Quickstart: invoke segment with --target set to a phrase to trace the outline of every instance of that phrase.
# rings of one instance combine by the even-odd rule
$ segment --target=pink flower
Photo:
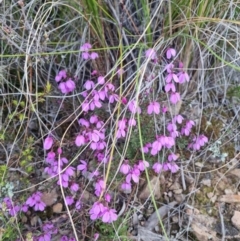
[[[145,52],[146,59],[147,58],[148,58],[152,60],[156,60],[157,59],[157,55],[155,50],[151,48],[149,49]]]
[[[128,126],[136,126],[136,120],[133,118],[132,118],[128,120]]]
[[[92,47],[93,46],[89,43],[84,43],[80,48],[81,51],[89,51]]]
[[[152,167],[155,173],[159,174],[161,172],[162,168],[162,164],[161,164],[158,162],[157,162],[152,166],[154,167]]]
[[[168,92],[171,90],[172,92],[176,92],[176,88],[174,83],[172,82],[168,82],[170,83],[167,83],[165,87],[165,91]]]
[[[38,192],[37,192],[33,194],[27,199],[26,204],[31,207],[34,207],[34,210],[36,211],[40,210],[38,211],[43,211],[45,209],[46,205],[41,199],[42,193]]]
[[[105,82],[105,80],[103,76],[99,76],[98,79],[98,84],[103,85]]]
[[[152,148],[151,153],[152,155],[156,155],[162,148],[162,146],[161,139],[158,139],[152,143]]]
[[[151,143],[147,143],[144,147],[143,145],[142,152],[144,153],[148,153],[149,152],[149,148],[153,147],[152,146],[152,144]]]
[[[71,190],[75,192],[77,192],[79,189],[79,185],[77,183],[73,183],[70,187]]]
[[[159,114],[160,112],[160,104],[159,103],[154,101],[155,102],[151,102],[148,106],[148,108],[147,112],[149,115],[153,113],[154,111],[155,114]]]
[[[119,68],[117,71],[118,78],[119,77],[121,77],[123,75],[124,71],[122,68]]]
[[[111,199],[111,195],[108,193],[106,193],[104,197],[105,201],[109,203],[110,203]]]
[[[101,194],[106,188],[106,184],[103,179],[100,179],[96,182],[95,187],[95,195],[99,197]]]
[[[126,97],[122,97],[121,102],[122,104],[126,105],[127,103],[127,98]]]
[[[73,204],[74,202],[74,201],[73,197],[69,196],[66,196],[65,200],[67,205],[69,206]]]
[[[58,87],[63,94],[67,94],[68,93],[68,89],[65,82],[61,82],[58,86]]]
[[[140,114],[141,112],[141,110],[136,101],[130,101],[128,105],[129,110],[134,114],[136,113]]]
[[[91,74],[92,75],[97,75],[98,71],[97,70],[93,70]]]
[[[176,123],[181,124],[184,119],[182,115],[177,115],[173,118],[173,122],[175,123],[178,122]]]
[[[179,167],[176,163],[172,162],[171,163],[167,162],[169,163],[164,163],[164,169],[165,171],[169,170],[173,173],[176,173],[179,169]]]
[[[178,136],[179,136],[179,131],[178,133],[176,124],[170,123],[167,125],[167,129],[172,137],[174,138]]]
[[[118,216],[117,217],[116,210],[114,209],[106,208],[105,212],[103,213],[102,220],[104,223],[111,223],[117,220]]]
[[[80,210],[82,206],[81,202],[78,200],[75,204],[75,208],[78,210]]]
[[[80,162],[81,164],[77,166],[77,170],[79,170],[83,172],[83,173],[87,171],[87,162],[83,160],[80,160]]]
[[[76,138],[75,142],[76,146],[80,147],[81,146],[85,144],[85,140],[86,141],[84,136],[82,135],[78,135]]]
[[[181,84],[185,82],[185,81],[189,82],[190,78],[188,74],[184,71],[180,71],[182,72],[178,73],[178,77],[180,85]]]
[[[171,93],[170,100],[173,104],[175,104],[179,102],[181,100],[180,95],[178,92],[174,92],[176,93]]]
[[[53,138],[49,136],[47,136],[44,141],[43,146],[44,150],[48,150],[51,149],[51,148],[53,144]]]
[[[124,181],[121,185],[121,189],[128,193],[132,192],[131,191],[131,183],[125,182]]]
[[[126,178],[126,182],[130,183],[131,181],[131,179],[136,183],[140,182],[139,181],[140,172],[137,166],[133,166],[135,167],[127,174]]]
[[[75,82],[71,79],[68,79],[65,83],[65,85],[67,89],[68,93],[72,91],[76,88]]]
[[[94,236],[94,240],[92,241],[97,241],[99,237],[99,233],[95,233]]]
[[[169,72],[171,73],[168,73],[165,79],[167,84],[168,83],[170,83],[173,79],[177,84],[179,81],[178,76],[173,72]]]
[[[209,142],[208,141],[208,138],[206,136],[202,135],[198,136],[200,137],[195,138],[195,144],[194,142],[192,146],[194,150],[200,150],[201,147],[205,145],[205,143]]]
[[[167,64],[164,70],[166,70],[168,73],[172,73],[174,68],[174,66],[171,62],[170,64]]]
[[[176,50],[172,48],[168,48],[166,54],[167,59],[171,59],[171,58],[176,56]]]
[[[90,54],[88,52],[84,52],[82,53],[82,57],[84,60],[88,60],[90,58]]]
[[[56,74],[55,81],[57,82],[61,81],[62,77],[63,76],[57,75]]]
[[[121,165],[120,170],[120,172],[124,174],[125,175],[129,173],[131,169],[131,167],[128,163],[128,160],[124,160],[126,161]]]
[[[78,121],[79,124],[88,128],[90,125],[90,123],[86,120],[82,118],[81,117]]]
[[[168,155],[168,161],[176,161],[177,160],[179,156],[173,153],[172,153]]]
[[[143,160],[139,160],[138,167],[138,168],[140,171],[144,171],[148,166],[149,168],[149,163],[147,161]]]
[[[104,212],[106,209],[106,208],[103,204],[99,202],[95,202],[89,212],[91,220],[95,220],[102,216]]]
[[[62,70],[57,74],[60,76],[65,79],[66,77],[67,79],[67,74],[66,70]]]
[[[84,88],[88,90],[90,90],[94,88],[95,86],[94,82],[90,80],[87,80],[84,85]]]
[[[93,60],[94,60],[100,56],[95,52],[93,52],[90,54],[90,58]]]

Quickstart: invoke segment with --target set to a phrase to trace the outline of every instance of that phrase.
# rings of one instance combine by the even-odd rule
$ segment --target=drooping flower
[[[117,217],[116,210],[114,209],[106,208],[105,212],[103,213],[102,220],[104,223],[111,223],[117,220],[118,216]]]
[[[157,59],[157,55],[155,50],[153,48],[149,48],[151,49],[148,49],[145,53],[146,58],[148,58],[152,60],[156,60]]]
[[[171,92],[170,99],[171,103],[176,104],[181,100],[180,94],[177,92],[173,92],[172,94]]]
[[[53,138],[51,136],[47,136],[44,141],[44,142],[43,146],[44,150],[48,150],[51,149],[51,148],[53,144]]]
[[[157,163],[154,163],[153,167],[152,167],[155,173],[159,174],[161,172],[162,168],[162,164],[158,163],[160,162],[155,162]]]
[[[103,204],[99,202],[95,202],[89,212],[91,220],[95,220],[101,217],[106,209],[106,208]]]
[[[166,54],[167,59],[171,59],[171,58],[176,56],[176,50],[173,48],[168,48]]]
[[[147,112],[149,115],[153,113],[158,114],[160,113],[160,104],[159,103],[154,101],[155,102],[151,102],[148,106],[148,108]]]
[[[126,161],[121,165],[120,170],[120,172],[124,174],[124,175],[128,174],[131,169],[131,167],[128,163],[128,160],[124,160]]]

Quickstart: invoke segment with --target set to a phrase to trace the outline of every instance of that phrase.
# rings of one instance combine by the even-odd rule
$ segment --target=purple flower
[[[82,206],[81,202],[78,200],[75,204],[75,208],[78,210],[80,210]]]
[[[89,212],[91,220],[95,220],[102,216],[104,212],[106,209],[106,208],[103,204],[99,202],[95,202]]]
[[[170,82],[166,84],[165,87],[165,91],[168,92],[171,90],[172,92],[176,92],[176,88],[174,83],[172,82]]]
[[[93,46],[89,43],[84,43],[80,48],[81,51],[89,51],[92,47]]]
[[[133,118],[132,118],[128,120],[128,126],[136,126],[136,124],[137,124],[135,119]]]
[[[141,112],[141,110],[136,101],[130,101],[128,105],[129,110],[134,114],[136,113],[140,114]]]
[[[177,84],[179,81],[178,76],[173,72],[169,72],[171,73],[168,73],[165,79],[166,81],[166,83],[171,83],[173,79]]]
[[[157,55],[155,50],[151,48],[149,49],[145,52],[146,59],[147,58],[148,58],[152,60],[157,60]]]
[[[58,75],[65,79],[66,77],[67,79],[67,74],[66,70],[63,70],[59,71]]]
[[[105,223],[111,223],[117,220],[118,216],[117,217],[116,210],[114,209],[106,208],[106,209],[102,217],[102,221]]]
[[[110,203],[111,199],[111,195],[108,193],[106,193],[104,197],[105,201],[109,203]]]
[[[21,209],[20,206],[16,205],[14,206],[12,206],[9,211],[9,214],[12,216],[16,216],[17,214],[20,210]]]
[[[140,171],[144,171],[148,166],[149,168],[149,163],[147,161],[143,160],[139,160],[138,167],[138,168]]]
[[[126,178],[126,182],[130,183],[131,182],[131,178],[135,183],[138,183],[139,182],[140,170],[139,170],[137,165],[135,165],[133,169],[127,174]]]
[[[105,82],[105,80],[103,76],[99,76],[97,80],[98,82],[98,84],[103,85]]]
[[[88,60],[90,58],[90,54],[88,52],[84,52],[82,53],[82,57],[84,60]]]
[[[92,241],[97,241],[99,237],[99,233],[95,233],[94,236],[94,240]]]
[[[79,185],[77,183],[73,183],[70,187],[71,190],[75,192],[77,192],[79,189]]]
[[[34,210],[37,211],[39,210],[42,211],[45,209],[46,205],[41,199],[42,193],[38,192],[37,192],[33,194],[27,199],[26,204],[27,205],[31,207],[34,207]]]
[[[43,146],[44,150],[48,150],[51,149],[51,148],[53,144],[53,138],[49,136],[47,136],[44,141]]]
[[[95,195],[99,197],[101,194],[106,188],[106,184],[103,179],[100,179],[96,182],[95,187]]]
[[[173,48],[168,48],[166,54],[167,59],[171,59],[171,58],[176,56],[176,50]]]
[[[157,162],[152,166],[154,167],[152,167],[155,172],[155,173],[159,174],[161,172],[162,168],[162,164],[161,164],[158,162]]]
[[[84,145],[86,141],[84,136],[82,135],[78,135],[76,138],[75,142],[76,146],[80,147],[80,146]]]
[[[28,210],[28,205],[27,204],[23,204],[21,208],[21,211],[26,213]]]
[[[76,87],[75,83],[72,79],[69,79],[65,82],[65,86],[67,90],[67,93],[72,92]]]
[[[168,161],[176,161],[177,160],[179,156],[173,153],[172,153],[168,155]]]
[[[65,235],[61,237],[60,241],[69,241],[68,237]]]
[[[90,57],[93,61],[94,60],[99,57],[97,53],[96,52],[92,52],[90,55]]]
[[[66,196],[65,201],[68,206],[72,205],[74,202],[74,201],[73,197],[69,196]]]
[[[121,165],[120,170],[120,172],[124,174],[125,175],[129,173],[131,169],[131,167],[128,163],[128,160],[124,160],[126,161]]]
[[[85,89],[90,90],[94,88],[95,86],[94,82],[90,80],[87,80],[84,85]]]
[[[183,116],[179,115],[177,115],[173,118],[173,122],[175,123],[178,122],[176,123],[181,124],[184,119]]]
[[[184,71],[182,71],[179,73],[178,74],[179,83],[181,84],[187,81],[188,82],[189,82],[190,78],[188,74]]]
[[[68,93],[68,89],[65,82],[61,82],[58,86],[58,87],[63,94],[67,94]]]
[[[38,236],[38,241],[51,241],[51,234],[47,233],[44,234],[40,236]]]
[[[127,182],[123,182],[121,185],[122,190],[123,190],[129,193],[131,192],[131,183]]]
[[[173,104],[175,104],[179,102],[181,100],[180,95],[178,92],[173,92],[175,93],[171,93],[170,100]]]
[[[148,108],[147,112],[149,115],[153,113],[158,114],[160,113],[160,104],[159,103],[154,101],[155,102],[151,102],[148,106]]]
[[[147,153],[149,152],[149,148],[153,147],[152,146],[152,144],[151,143],[147,143],[144,147],[143,145],[142,152]]]

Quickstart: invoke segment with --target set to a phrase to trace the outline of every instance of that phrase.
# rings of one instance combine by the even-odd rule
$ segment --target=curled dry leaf
[[[53,213],[58,213],[62,212],[63,204],[62,203],[58,203],[54,205],[53,206]]]
[[[53,189],[49,192],[43,192],[41,199],[47,206],[51,206],[52,205],[57,201],[58,195],[55,188]]]

